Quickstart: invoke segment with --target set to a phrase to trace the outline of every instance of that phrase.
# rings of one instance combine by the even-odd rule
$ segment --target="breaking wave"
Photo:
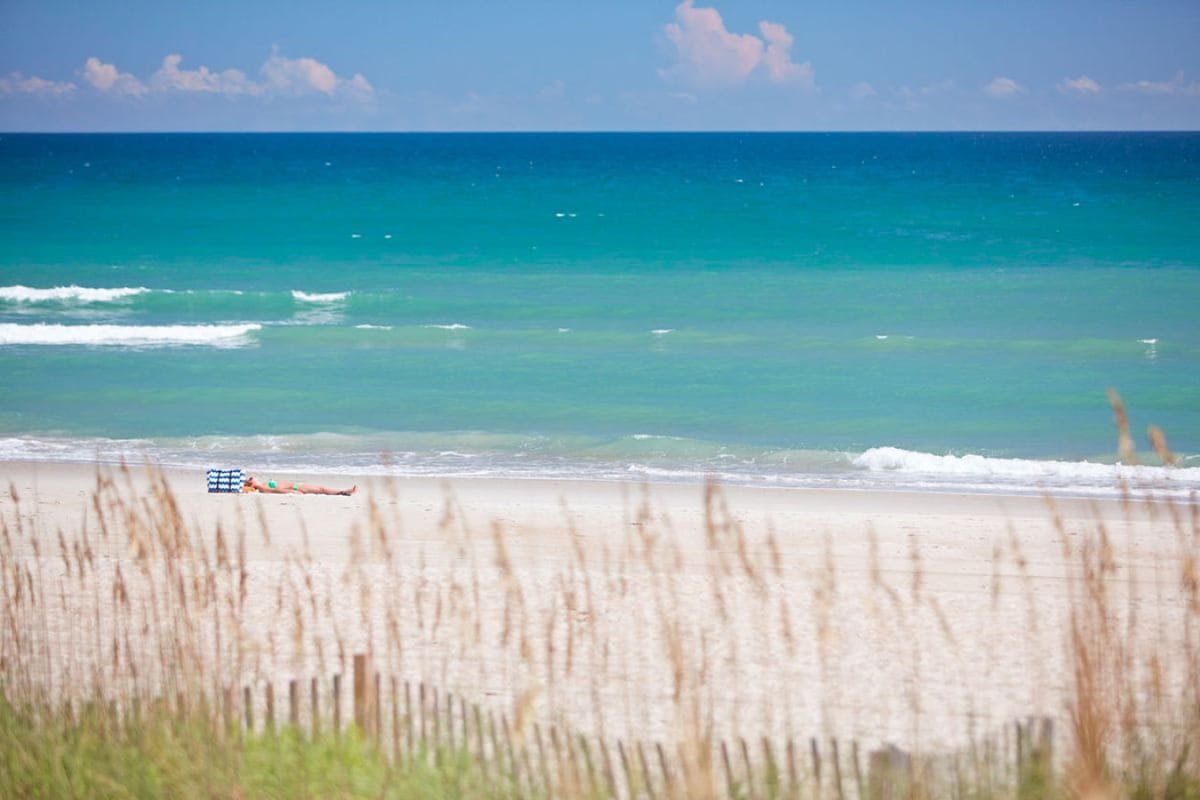
[[[236,346],[243,343],[247,334],[261,329],[261,325],[252,323],[231,325],[178,325],[152,326],[36,324],[29,325],[2,323],[0,327],[0,345],[78,345],[101,346],[160,346],[183,345]]]

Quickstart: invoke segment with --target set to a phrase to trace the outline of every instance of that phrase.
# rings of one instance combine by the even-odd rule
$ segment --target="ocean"
[[[1200,488],[1200,134],[599,134],[1,135],[0,160],[0,461],[35,459],[245,467],[259,472],[580,478],[939,491],[1113,495],[1123,482],[1183,500]],[[1118,390],[1128,409],[1142,467],[1120,467],[1108,388]],[[1144,436],[1149,425],[1161,427],[1179,462],[1162,467]]]

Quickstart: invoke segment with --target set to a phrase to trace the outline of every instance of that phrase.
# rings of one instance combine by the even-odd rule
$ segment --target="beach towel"
[[[213,468],[207,470],[207,490],[211,493],[241,493],[244,481],[244,469],[219,469]]]

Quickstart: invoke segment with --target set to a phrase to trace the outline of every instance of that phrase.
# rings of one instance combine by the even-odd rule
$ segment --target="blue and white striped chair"
[[[214,469],[207,469],[207,489],[209,493],[238,493],[242,491],[245,475],[243,469]]]

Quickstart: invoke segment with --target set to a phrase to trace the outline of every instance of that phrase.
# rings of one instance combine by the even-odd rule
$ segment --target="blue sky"
[[[317,130],[959,130],[1200,129],[1200,0],[1006,0],[683,0],[513,0],[509,2],[406,0],[367,2],[229,2],[0,0],[0,129],[12,131]]]

